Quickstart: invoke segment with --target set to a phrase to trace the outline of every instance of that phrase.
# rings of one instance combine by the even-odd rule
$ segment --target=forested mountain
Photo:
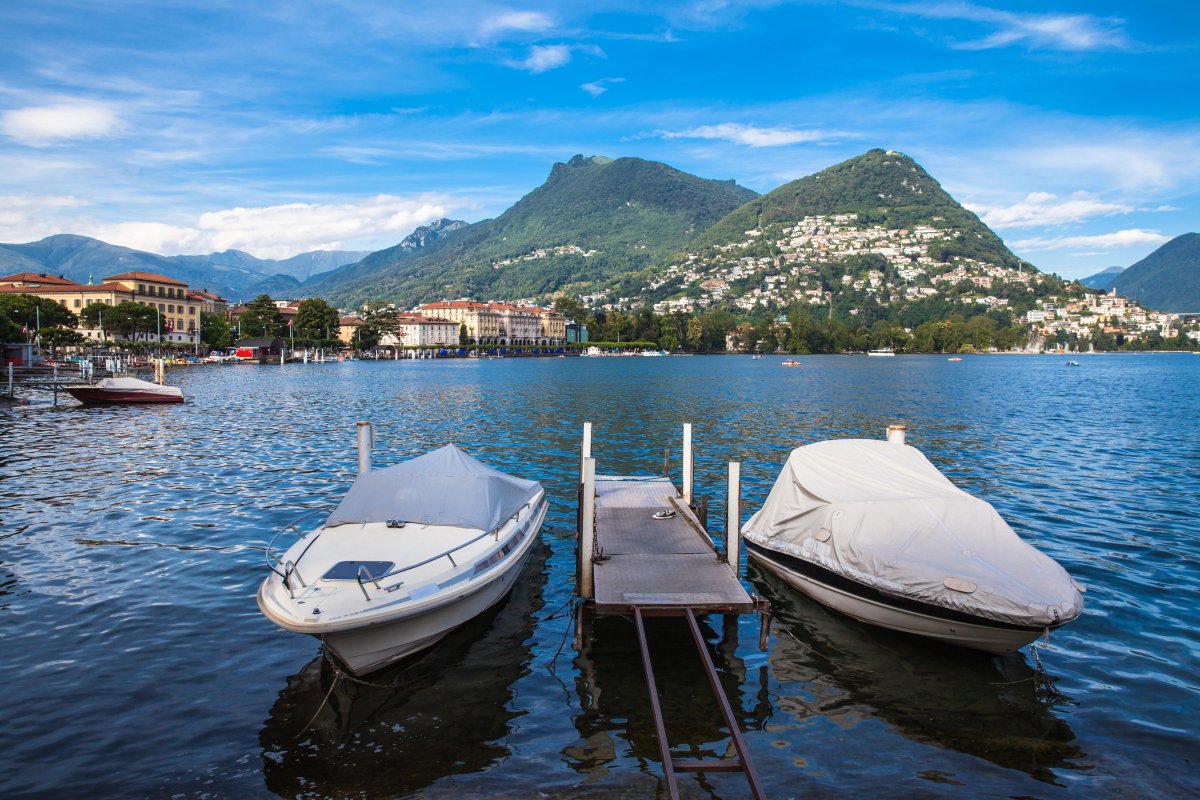
[[[1113,266],[1102,271],[1081,279],[1078,282],[1089,288],[1100,290],[1106,290],[1114,281],[1119,276],[1125,271],[1125,267]]]
[[[456,297],[491,299],[544,298],[557,293],[580,294],[609,289],[675,251],[756,194],[730,181],[705,180],[660,163],[637,159],[574,156],[569,162],[555,164],[547,180],[500,216],[453,231],[416,256],[394,248],[373,254],[349,269],[306,284],[305,291],[321,292],[343,306],[373,299],[389,299],[404,305]]]
[[[1186,233],[1166,243],[1145,258],[1129,267],[1110,283],[1123,296],[1138,300],[1143,306],[1169,312],[1200,312],[1200,233]]]

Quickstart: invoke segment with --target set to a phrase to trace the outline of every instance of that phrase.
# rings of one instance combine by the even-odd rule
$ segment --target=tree
[[[390,335],[398,337],[400,327],[397,310],[389,303],[369,303],[363,315],[363,323],[357,330],[358,347],[362,349],[371,349],[377,346],[385,335]]]
[[[278,337],[286,334],[285,325],[282,314],[269,295],[264,294],[257,297],[247,305],[245,310],[238,318],[242,337]]]
[[[136,338],[138,334],[147,334],[157,330],[158,318],[156,309],[150,306],[131,301],[123,301],[110,309],[105,315],[105,329],[116,333],[120,338],[131,339]]]
[[[703,343],[703,338],[704,332],[702,322],[696,317],[692,317],[688,320],[687,327],[687,342],[690,349],[698,351]]]
[[[211,314],[201,312],[200,317],[200,340],[207,347],[211,349],[223,349],[229,347],[232,343],[232,337],[227,320],[223,314]]]
[[[297,309],[294,326],[296,335],[302,339],[315,340],[329,339],[332,332],[336,334],[340,318],[336,310],[321,298],[311,298],[301,301]]]
[[[7,341],[23,341],[32,339],[39,327],[43,329],[50,327],[74,327],[77,321],[76,316],[60,303],[33,295],[13,294],[0,296],[0,339]]]
[[[72,328],[54,326],[41,329],[40,335],[43,346],[49,346],[51,350],[51,358],[56,358],[57,348],[61,346],[66,347],[78,346],[83,344],[88,340],[85,336]]]

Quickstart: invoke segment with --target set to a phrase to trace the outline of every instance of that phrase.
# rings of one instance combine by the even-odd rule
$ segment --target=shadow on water
[[[1058,785],[1055,769],[1089,770],[1069,724],[1053,712],[1066,698],[1049,696],[1040,686],[1039,676],[1021,651],[995,658],[870,626],[829,610],[792,589],[780,579],[750,563],[746,574],[757,590],[771,601],[774,610],[773,643],[768,660],[776,683],[780,710],[791,714],[799,721],[814,717],[840,718],[846,728],[869,716],[881,719],[910,740],[981,758],[1005,768],[1019,770],[1039,780]]]
[[[591,640],[576,657],[576,690],[582,709],[573,722],[583,742],[562,751],[569,765],[578,772],[596,778],[615,768],[622,758],[633,758],[642,772],[662,783],[661,760],[635,626],[630,618],[603,617],[594,620]],[[700,759],[730,758],[736,755],[685,620],[678,618],[649,618],[644,622],[671,751],[678,757]],[[719,614],[701,619],[700,628],[722,686],[742,731],[760,727],[769,715],[769,707],[760,703],[748,711],[737,703],[746,679],[746,666],[737,654],[736,624],[726,629]],[[692,777],[679,774],[680,788],[692,796],[697,788],[705,796],[728,796],[726,791],[717,792],[703,773]],[[737,773],[720,777],[721,785],[737,794],[745,792],[744,778]]]
[[[325,657],[316,659],[288,679],[259,734],[266,787],[279,796],[409,796],[445,777],[479,772],[503,761],[511,754],[507,741],[513,720],[523,712],[512,710],[513,683],[529,672],[535,615],[542,605],[549,547],[538,544],[507,598],[488,612],[455,630],[427,652],[365,678],[387,689],[341,679],[330,692],[335,676]]]

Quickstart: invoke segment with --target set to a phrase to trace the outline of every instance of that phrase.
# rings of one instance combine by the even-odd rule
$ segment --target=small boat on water
[[[1076,367],[1081,366],[1079,362],[1075,360],[1069,360],[1066,364],[1067,366],[1072,367]]]
[[[870,357],[894,357],[895,354],[893,349],[889,347],[885,347],[883,348],[867,350],[867,355]]]
[[[947,359],[950,362],[961,362],[963,358],[955,356]]]
[[[257,602],[263,614],[282,629],[316,636],[355,675],[371,672],[435,644],[451,630],[487,610],[508,594],[538,535],[549,504],[539,482],[514,477],[488,467],[451,444],[443,448],[388,468],[361,473],[335,510],[318,528],[304,534],[284,552],[276,553],[276,541],[287,531],[299,532],[303,517],[281,531],[266,549],[270,573],[258,589]]]
[[[803,362],[796,361],[792,359],[788,359],[781,363],[781,365],[787,367],[792,367],[801,366]]]
[[[93,384],[86,384],[63,386],[64,390],[85,405],[151,403],[184,403],[183,391],[177,387],[162,385],[130,377],[112,377],[102,379]]]
[[[989,504],[955,487],[915,448],[894,442],[849,439],[822,442],[794,449],[763,506],[742,528],[749,556],[806,595],[831,608],[863,622],[994,654],[1015,650],[1079,616],[1083,607],[1082,590],[1059,564],[1021,539]]]

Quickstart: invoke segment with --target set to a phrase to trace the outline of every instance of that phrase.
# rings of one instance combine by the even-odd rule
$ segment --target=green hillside
[[[700,244],[717,244],[741,240],[747,230],[759,230],[766,236],[807,216],[855,213],[860,226],[874,225],[891,229],[912,228],[922,224],[961,233],[957,241],[937,253],[943,260],[953,256],[969,257],[1003,266],[1015,267],[1021,262],[986,225],[949,195],[920,165],[904,154],[875,148],[864,154],[784,185],[748,203],[712,227],[700,240]]]
[[[606,288],[674,252],[756,194],[730,181],[705,180],[656,162],[639,159],[574,156],[569,162],[555,164],[547,180],[496,219],[486,220],[448,234],[426,252],[413,256],[393,248],[370,255],[348,270],[305,284],[304,290],[324,294],[343,306],[384,297],[404,305],[438,299],[468,297],[479,299],[543,298],[561,291],[576,294]]]
[[[1200,312],[1200,233],[1187,233],[1173,239],[1124,271],[1110,283],[1123,296],[1135,299],[1145,307],[1167,312]]]

